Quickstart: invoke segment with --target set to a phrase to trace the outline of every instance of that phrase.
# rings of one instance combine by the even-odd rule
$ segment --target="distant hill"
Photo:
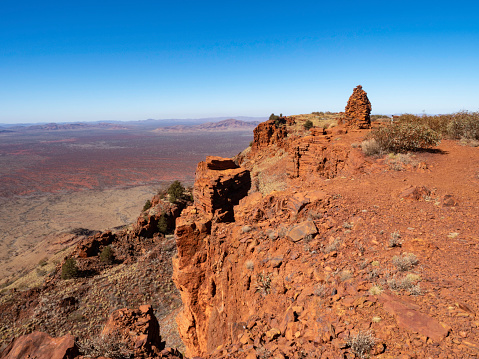
[[[197,125],[181,125],[160,127],[152,131],[155,132],[162,132],[160,133],[171,132],[179,133],[188,132],[215,132],[238,131],[252,131],[261,121],[245,121],[234,119],[227,119],[217,122],[210,122],[204,123]]]
[[[116,129],[114,130],[123,129],[127,129],[126,127],[119,124],[107,123],[104,122],[98,123],[79,122],[81,123],[68,123],[62,124],[52,123],[35,125],[24,127],[19,128],[25,131],[56,131],[67,130],[104,129]]]

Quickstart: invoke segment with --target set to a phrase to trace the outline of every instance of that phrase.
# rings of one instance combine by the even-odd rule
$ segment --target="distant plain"
[[[187,185],[192,185],[197,163],[209,155],[232,157],[247,147],[252,138],[252,129],[215,132],[215,131],[162,134],[138,127],[122,128],[118,126],[114,128],[104,128],[65,130],[37,130],[0,133],[0,283],[6,278],[35,266],[39,260],[54,253],[71,244],[68,234],[77,227],[92,230],[102,230],[126,225],[135,221],[147,199],[151,198],[159,188],[176,179]]]

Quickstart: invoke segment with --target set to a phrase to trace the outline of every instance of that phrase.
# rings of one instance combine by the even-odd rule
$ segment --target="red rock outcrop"
[[[242,197],[246,196],[251,186],[251,181],[249,171],[237,165],[230,159],[212,156],[208,156],[206,161],[198,163],[194,188],[194,194],[195,208],[202,213],[216,218],[222,221],[230,221],[234,219],[233,206],[237,204]]]
[[[126,343],[128,347],[134,354],[135,358],[144,358],[152,356],[158,356],[163,348],[160,336],[160,327],[156,318],[150,305],[143,305],[136,309],[129,309],[125,308],[117,310],[113,312],[104,327],[101,334],[103,337],[114,336],[119,338]]]
[[[269,146],[274,144],[280,146],[284,141],[287,136],[287,128],[286,124],[291,124],[293,120],[290,118],[281,118],[277,120],[269,120],[261,123],[255,128],[253,132],[254,136],[254,140],[252,146],[252,150],[255,151],[266,148]]]
[[[366,92],[363,90],[361,85],[359,85],[353,90],[353,94],[351,95],[345,108],[345,115],[348,127],[363,129],[366,129],[371,127],[370,113],[372,108]]]
[[[304,194],[296,194],[292,192],[271,195],[264,198],[258,193],[244,198],[234,210],[237,214],[236,223],[229,224],[213,221],[204,213],[189,210],[178,219],[176,234],[178,250],[178,257],[174,259],[174,280],[181,292],[184,308],[177,320],[180,334],[188,349],[187,355],[206,355],[219,346],[240,341],[245,345],[255,342],[250,330],[255,326],[265,336],[265,340],[278,338],[277,332],[285,331],[289,320],[293,321],[293,312],[289,313],[288,295],[285,295],[284,279],[300,269],[291,267],[287,264],[292,254],[294,243],[304,240],[311,241],[321,226],[320,221],[306,220],[306,214],[310,211],[322,211],[328,204],[328,196],[319,190]],[[294,219],[303,217],[306,221],[287,236],[281,233],[285,228],[284,224]],[[271,286],[275,300],[274,304],[265,302],[264,293],[269,294],[270,288],[263,283],[273,277],[273,271],[276,277]],[[288,313],[290,319],[283,318],[283,313]],[[268,229],[268,233],[261,230],[263,226]],[[256,208],[262,208],[261,214],[257,212]],[[275,312],[274,316],[263,315]],[[260,251],[269,247],[269,251]]]
[[[85,258],[94,256],[98,255],[102,247],[109,245],[115,240],[116,236],[110,231],[105,231],[107,232],[98,233],[85,239],[78,243],[74,252],[73,255],[81,258]]]
[[[23,359],[27,358],[44,359],[74,359],[79,353],[78,348],[72,335],[67,335],[57,338],[52,338],[47,334],[42,332],[34,331],[32,333],[18,337],[0,354],[0,359]]]
[[[187,202],[183,200],[173,203],[162,199],[160,195],[155,195],[151,201],[152,207],[143,213],[143,215],[138,217],[137,222],[133,229],[131,234],[132,236],[150,238],[157,234],[158,234],[158,223],[161,216],[165,217],[168,230],[174,230],[176,218],[180,215],[182,210],[186,207]]]
[[[312,135],[298,138],[289,146],[289,152],[291,160],[287,169],[288,175],[293,178],[300,177],[304,178],[313,174],[317,174],[325,178],[333,178],[342,174],[350,174],[359,172],[364,165],[364,156],[358,151],[353,149],[349,144],[335,140],[339,138],[343,135],[347,134],[347,129],[340,126],[333,129],[311,131]]]

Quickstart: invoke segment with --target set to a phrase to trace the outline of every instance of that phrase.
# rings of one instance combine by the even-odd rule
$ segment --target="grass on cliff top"
[[[304,129],[304,125],[308,120],[312,122],[313,127],[322,128],[329,128],[337,126],[338,122],[339,114],[329,112],[325,113],[319,112],[314,112],[311,114],[302,114],[293,116],[296,122],[293,126],[288,126],[288,132],[298,135],[303,135],[310,132]]]

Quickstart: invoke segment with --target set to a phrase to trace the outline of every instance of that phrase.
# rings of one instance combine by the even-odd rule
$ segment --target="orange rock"
[[[361,85],[358,85],[353,91],[353,93],[349,99],[345,109],[345,115],[348,127],[357,128],[363,129],[371,127],[370,113],[372,108],[366,92],[363,90]]]
[[[383,305],[385,309],[396,317],[398,325],[413,332],[417,332],[425,336],[430,338],[436,342],[443,340],[448,334],[448,330],[443,327],[437,320],[419,311],[417,306],[413,304],[400,299],[396,296],[385,293],[382,293],[378,299]]]
[[[52,338],[47,334],[42,332],[34,331],[32,333],[18,337],[0,354],[0,359],[22,359],[26,358],[47,359],[74,359],[79,353],[73,335],[67,335],[57,338]]]

